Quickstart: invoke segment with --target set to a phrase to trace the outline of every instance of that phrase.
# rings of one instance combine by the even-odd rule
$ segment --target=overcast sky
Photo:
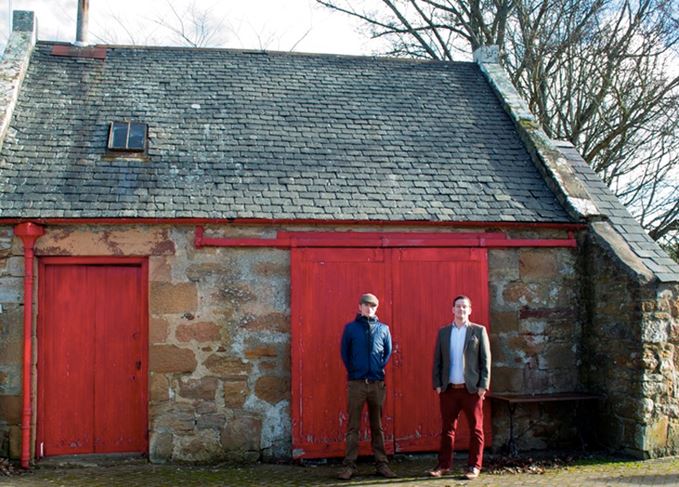
[[[179,40],[162,23],[176,27],[179,23],[169,4],[170,2],[176,13],[185,20],[191,18],[190,7],[194,6],[197,13],[209,12],[214,34],[211,44],[221,47],[294,51],[365,55],[374,54],[379,46],[357,31],[357,23],[346,16],[328,11],[311,0],[89,0],[89,43],[153,45],[179,44]],[[3,47],[7,39],[9,10],[33,10],[38,18],[38,38],[44,40],[58,40],[71,42],[75,40],[77,9],[77,0],[0,0],[0,41]]]

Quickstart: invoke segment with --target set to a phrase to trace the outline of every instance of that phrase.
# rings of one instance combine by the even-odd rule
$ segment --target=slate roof
[[[52,43],[37,43],[0,158],[0,217],[169,217],[465,221],[564,222],[571,221],[535,169],[510,120],[475,64],[394,60],[380,58],[239,51],[212,49],[109,47],[105,60],[51,56]],[[148,161],[105,157],[109,122],[130,119],[149,123]]]
[[[555,142],[560,150],[568,160],[578,176],[586,185],[597,206],[634,252],[641,260],[655,275],[660,281],[669,282],[679,282],[679,266],[646,232],[615,195],[585,161],[572,144],[565,142]]]

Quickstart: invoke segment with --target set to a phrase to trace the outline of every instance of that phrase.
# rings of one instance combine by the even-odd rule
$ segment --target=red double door
[[[387,448],[392,452],[436,451],[439,447],[440,423],[438,399],[432,387],[431,370],[437,329],[452,321],[452,299],[459,294],[469,295],[473,302],[472,321],[488,326],[487,254],[485,249],[457,248],[301,248],[292,251],[292,409],[293,456],[299,458],[343,456],[346,427],[346,374],[340,356],[340,341],[344,324],[356,317],[358,296],[370,291],[380,298],[378,317],[390,326],[395,351],[386,369],[387,397],[383,419]],[[467,419],[461,416],[455,447],[467,449],[469,437]],[[367,412],[364,410],[361,437],[361,454],[370,454]],[[484,428],[488,445],[490,437],[490,420],[489,401],[485,402]]]
[[[39,278],[38,363],[38,389],[37,456],[125,452],[145,453],[147,449],[147,292],[147,268],[145,259],[96,259],[42,258],[40,264]]]

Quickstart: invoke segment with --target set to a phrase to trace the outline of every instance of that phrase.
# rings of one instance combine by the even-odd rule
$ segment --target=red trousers
[[[470,394],[465,388],[459,389],[449,387],[439,394],[440,408],[442,423],[442,428],[438,463],[438,467],[444,469],[450,469],[452,462],[453,448],[459,413],[463,411],[469,422],[470,428],[470,439],[468,467],[482,468],[484,441],[483,422],[483,401],[476,393]]]

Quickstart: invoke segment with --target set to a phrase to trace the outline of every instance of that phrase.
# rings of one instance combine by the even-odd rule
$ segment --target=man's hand
[[[436,391],[438,395],[439,394],[441,393],[441,389],[443,388],[439,387],[436,387]]]
[[[479,388],[477,392],[480,398],[483,399],[484,399],[485,395],[487,391],[487,390],[483,388]]]

